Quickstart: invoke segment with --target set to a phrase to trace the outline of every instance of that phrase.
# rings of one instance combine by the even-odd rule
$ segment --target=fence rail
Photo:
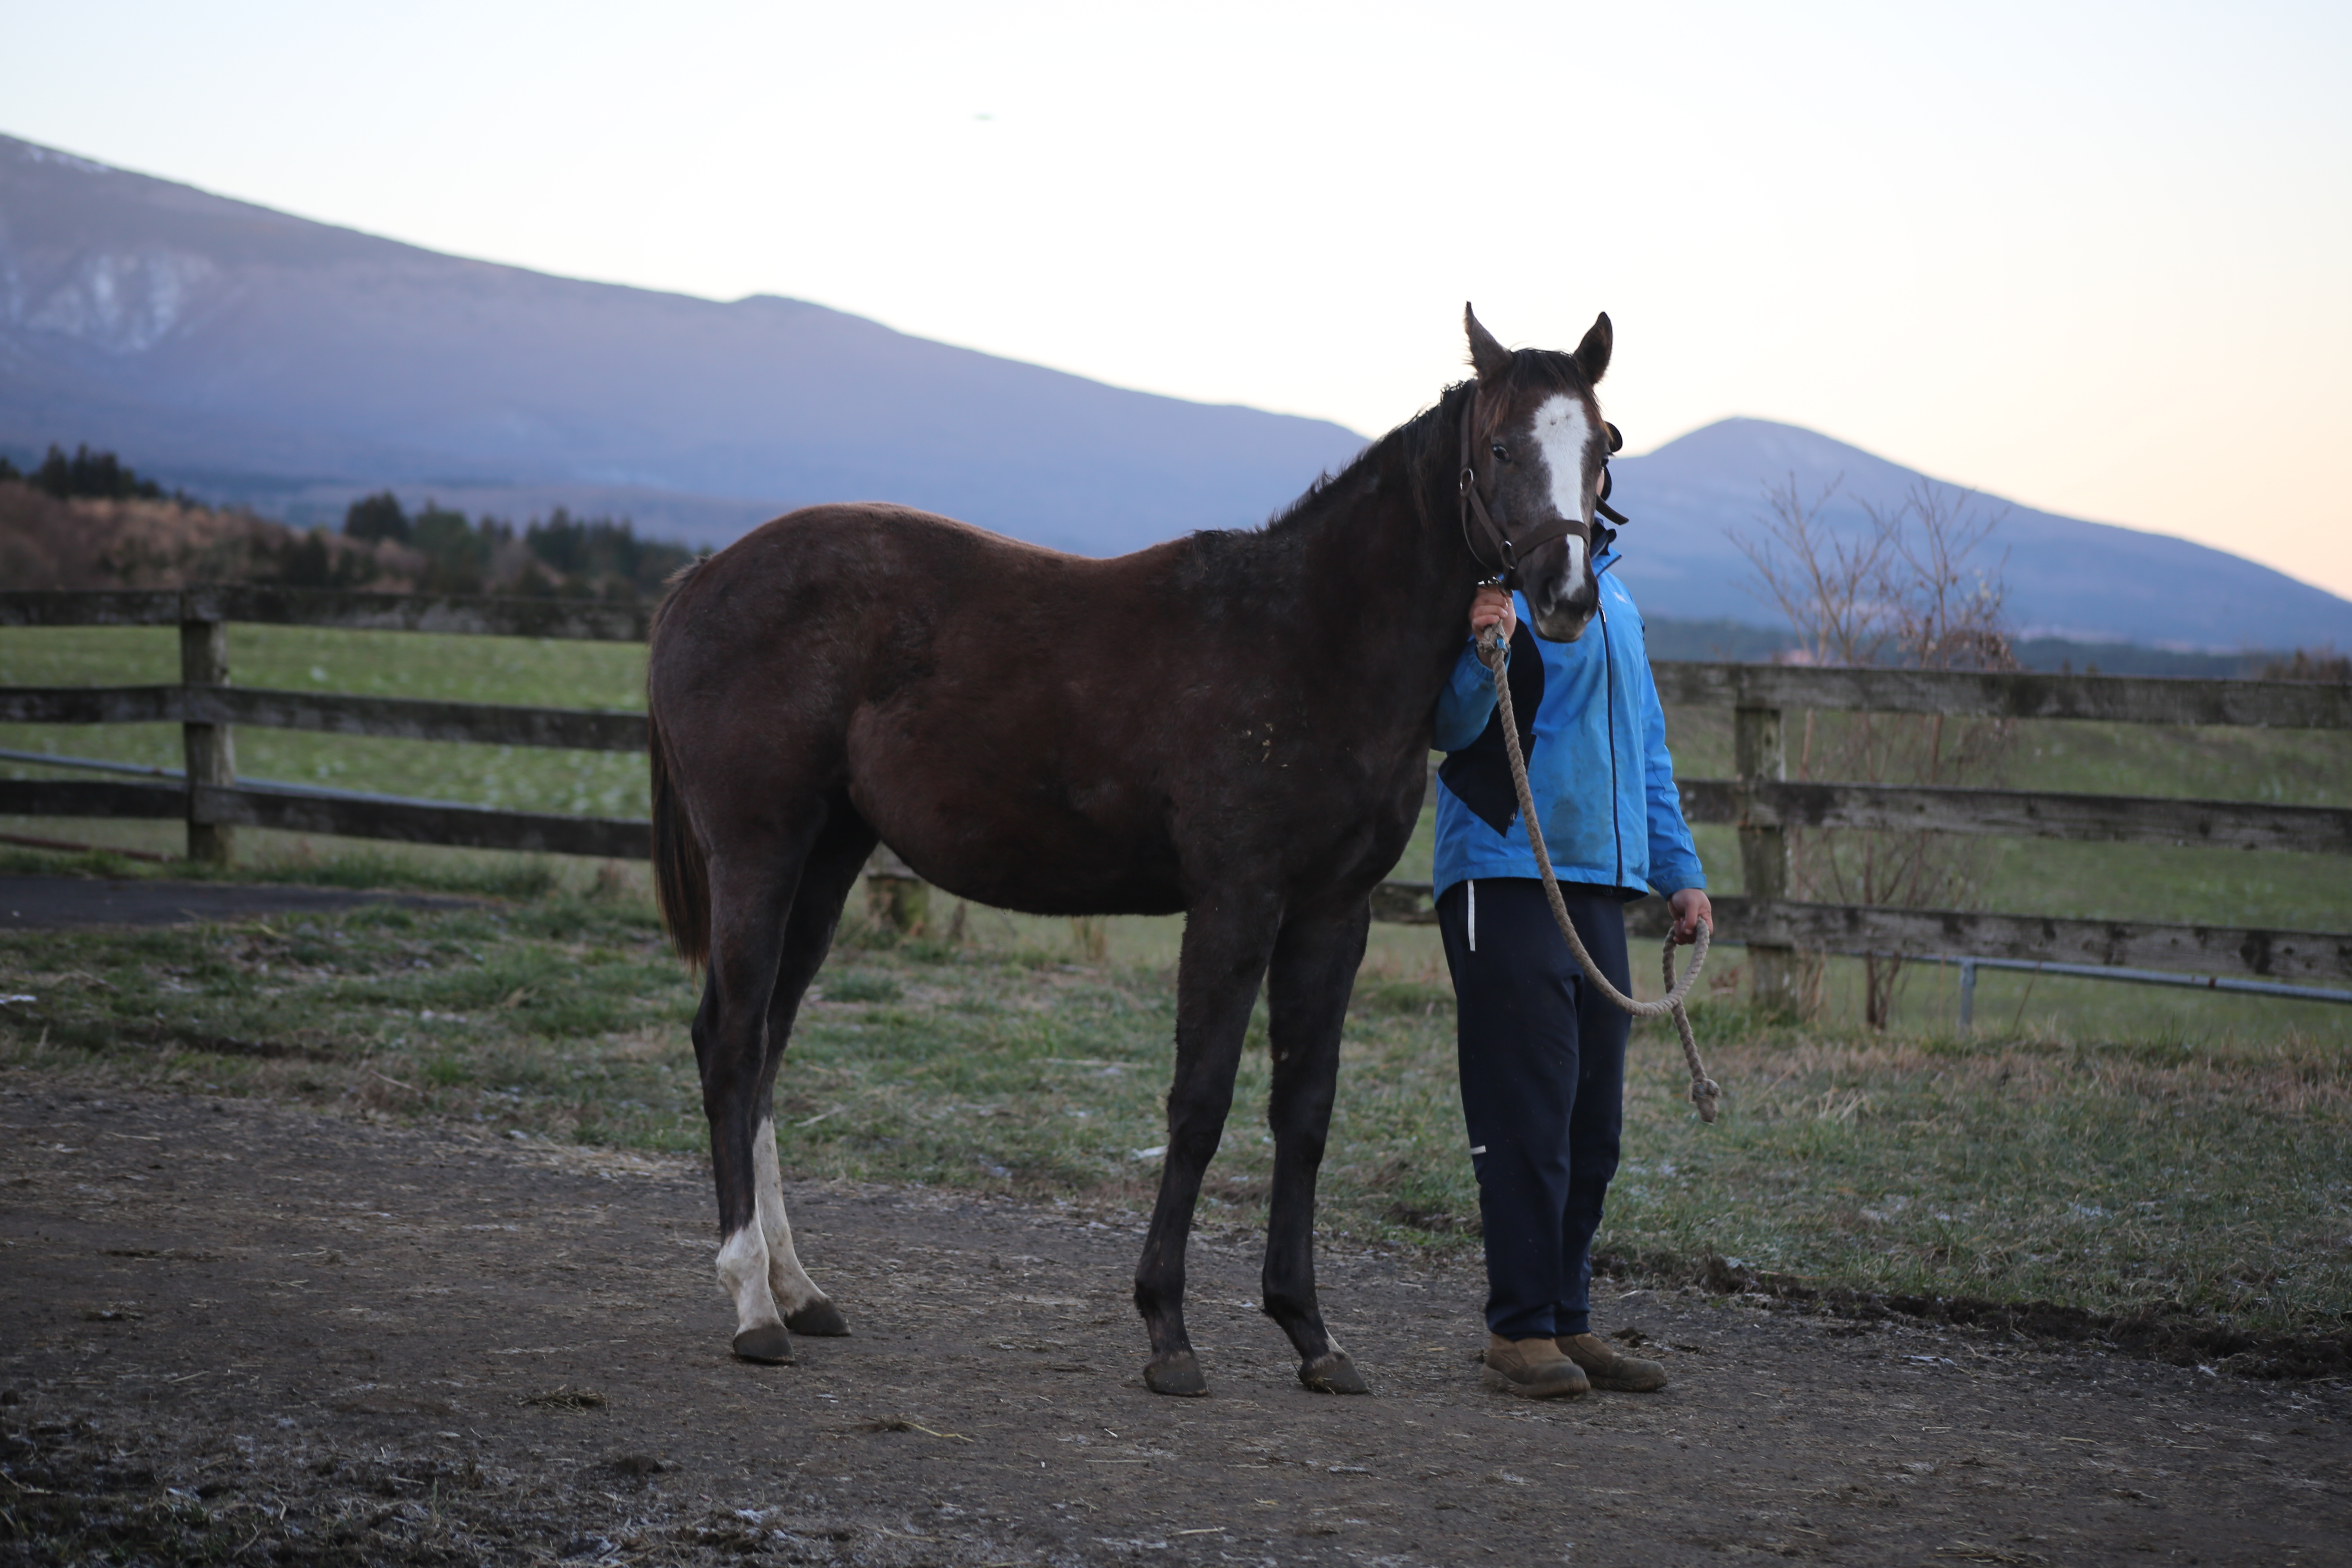
[[[645,641],[651,612],[640,604],[614,605],[561,599],[372,593],[247,586],[222,586],[173,591],[0,592],[0,626],[174,626],[238,622],[338,628],[623,642]]]
[[[1937,833],[2352,855],[2352,809],[2169,798],[2021,791],[1779,781],[1747,784],[1733,780],[1686,780],[1680,784],[1685,816],[1693,823]]]
[[[625,711],[510,706],[213,686],[0,688],[0,722],[73,725],[131,722],[192,722],[394,738],[612,752],[644,752],[648,742],[646,716]]]
[[[1716,900],[1726,938],[1747,942],[1754,989],[1766,1001],[1793,1000],[1797,952],[1894,953],[2252,977],[2270,984],[2352,980],[2352,934],[1817,904],[1788,898],[1790,828],[1893,830],[2352,855],[2352,809],[2152,797],[1787,781],[1782,713],[1790,709],[2106,721],[2135,723],[2352,730],[2352,686],[2031,673],[1969,673],[1657,662],[1653,674],[1670,706],[1732,708],[1736,777],[1680,781],[1690,820],[1737,826],[1747,895]],[[648,733],[643,714],[274,690],[229,685],[225,637],[227,622],[605,641],[643,641],[650,617],[645,607],[566,601],[226,587],[168,592],[0,593],[0,626],[178,626],[184,678],[178,685],[0,689],[0,723],[180,723],[189,766],[178,781],[0,780],[0,815],[184,819],[191,856],[226,858],[237,826],[479,848],[645,858],[650,826],[640,820],[588,817],[238,783],[226,741],[236,725],[338,734],[615,752],[642,750]],[[1391,881],[1374,892],[1374,918],[1415,924],[1434,921],[1427,886]],[[1631,907],[1635,929],[1662,932],[1664,909],[1654,899]],[[877,879],[910,882],[912,875],[887,861]]]
[[[0,780],[0,815],[177,820],[212,828],[244,826],[458,847],[638,859],[650,858],[650,824],[643,820],[513,811],[457,803],[245,784],[231,786],[121,781],[88,782],[45,780]]]
[[[1675,706],[1917,713],[2043,720],[2084,720],[2163,725],[2352,729],[2352,685],[2029,672],[1965,672],[1746,664],[1661,662],[1653,665],[1663,702]]]
[[[1950,954],[1993,959],[2139,967],[2200,973],[2243,974],[2284,982],[2352,979],[2352,933],[2011,915],[1977,911],[1886,909],[1725,895],[1712,900],[1719,924],[1731,942],[1846,954]],[[1429,884],[1391,880],[1375,893],[1374,918],[1393,923],[1434,924]],[[1664,938],[1671,917],[1664,901],[1652,896],[1627,906],[1628,932],[1635,937]]]

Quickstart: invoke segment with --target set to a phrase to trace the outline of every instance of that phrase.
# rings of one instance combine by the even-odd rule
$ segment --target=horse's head
[[[1499,551],[1509,558],[1493,564],[1513,569],[1531,611],[1533,630],[1550,641],[1575,641],[1599,609],[1599,585],[1592,562],[1593,518],[1614,433],[1601,418],[1593,389],[1605,372],[1612,352],[1612,326],[1605,313],[1599,316],[1572,355],[1537,350],[1508,351],[1488,332],[1465,305],[1465,321],[1476,380],[1460,461],[1465,472],[1465,521],[1483,510],[1479,531],[1493,535],[1472,542],[1481,560]]]

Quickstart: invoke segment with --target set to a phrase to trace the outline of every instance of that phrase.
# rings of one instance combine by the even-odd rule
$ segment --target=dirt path
[[[1851,1563],[2347,1561],[2352,1532],[2352,1398],[2342,1386],[2264,1385],[2140,1362],[1889,1327],[1871,1331],[1705,1299],[1633,1292],[1605,1304],[1605,1321],[1664,1341],[1676,1383],[1668,1393],[1538,1406],[1480,1392],[1469,1357],[1479,1339],[1473,1274],[1342,1252],[1323,1265],[1333,1324],[1376,1383],[1376,1398],[1336,1400],[1297,1388],[1284,1341],[1253,1309],[1255,1244],[1237,1236],[1195,1246],[1192,1316],[1216,1395],[1186,1403],[1142,1391],[1142,1334],[1124,1295],[1138,1241],[1132,1222],[917,1193],[800,1189],[793,1211],[805,1259],[852,1317],[856,1338],[803,1342],[797,1367],[751,1368],[724,1355],[729,1321],[710,1279],[711,1194],[688,1165],[353,1124],[257,1104],[171,1098],[101,1101],[17,1073],[0,1092],[0,1561],[43,1562],[99,1551],[155,1562],[765,1561],[981,1564],[1123,1563],[1683,1563],[1755,1552]]]

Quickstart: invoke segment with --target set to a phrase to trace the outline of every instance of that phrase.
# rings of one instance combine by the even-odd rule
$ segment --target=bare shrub
[[[281,583],[302,586],[411,587],[424,562],[415,552],[390,542],[362,542],[317,530],[305,533],[242,511],[215,510],[159,500],[83,497],[59,499],[22,482],[0,480],[0,581],[26,589],[173,589],[206,583]]]
[[[1835,481],[1807,501],[1792,478],[1766,490],[1769,513],[1754,532],[1730,531],[1754,572],[1749,590],[1785,616],[1800,643],[1790,658],[1818,665],[1992,670],[2017,668],[2005,616],[2004,557],[1980,564],[2005,513],[1983,510],[1972,495],[1921,481],[1892,508],[1864,502],[1864,528],[1842,533],[1822,521]],[[2008,721],[1928,715],[1806,712],[1790,765],[1798,779],[1890,784],[1984,787],[1998,783],[2015,738]],[[1789,830],[1792,896],[1804,900],[1896,908],[1967,908],[1979,900],[1986,846],[1931,831]],[[1889,1022],[1902,972],[1900,958],[1880,954],[1865,959],[1865,1018],[1874,1029]],[[1809,1012],[1820,1007],[1821,960],[1814,954],[1806,963],[1804,1001]]]
[[[2331,646],[2324,645],[2316,650],[2295,649],[2290,658],[2269,660],[2260,674],[2262,679],[2328,683],[2352,683],[2352,657],[2336,653]]]

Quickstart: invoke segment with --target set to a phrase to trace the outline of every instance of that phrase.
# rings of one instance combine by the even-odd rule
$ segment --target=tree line
[[[486,514],[475,520],[430,500],[413,516],[389,489],[352,501],[341,526],[345,538],[367,543],[385,543],[415,551],[429,563],[420,590],[452,593],[499,592],[534,596],[596,597],[623,601],[656,595],[667,578],[692,560],[696,552],[680,545],[637,536],[629,519],[576,518],[560,505],[545,520],[532,519],[519,531],[512,523]]]
[[[413,513],[388,489],[351,501],[339,528],[298,529],[236,509],[215,509],[139,474],[115,453],[79,445],[71,455],[54,443],[29,472],[0,456],[0,485],[23,488],[0,489],[0,559],[14,575],[45,586],[176,586],[197,582],[236,582],[301,587],[590,598],[624,602],[657,595],[666,580],[697,554],[684,546],[638,536],[629,518],[576,517],[562,506],[521,526],[488,515],[474,518],[429,500]]]
[[[93,452],[87,444],[80,444],[69,458],[59,445],[51,443],[42,462],[28,472],[17,468],[5,456],[0,456],[0,481],[16,480],[56,499],[170,500],[184,507],[197,504],[183,491],[165,492],[158,482],[140,477],[110,450]]]

